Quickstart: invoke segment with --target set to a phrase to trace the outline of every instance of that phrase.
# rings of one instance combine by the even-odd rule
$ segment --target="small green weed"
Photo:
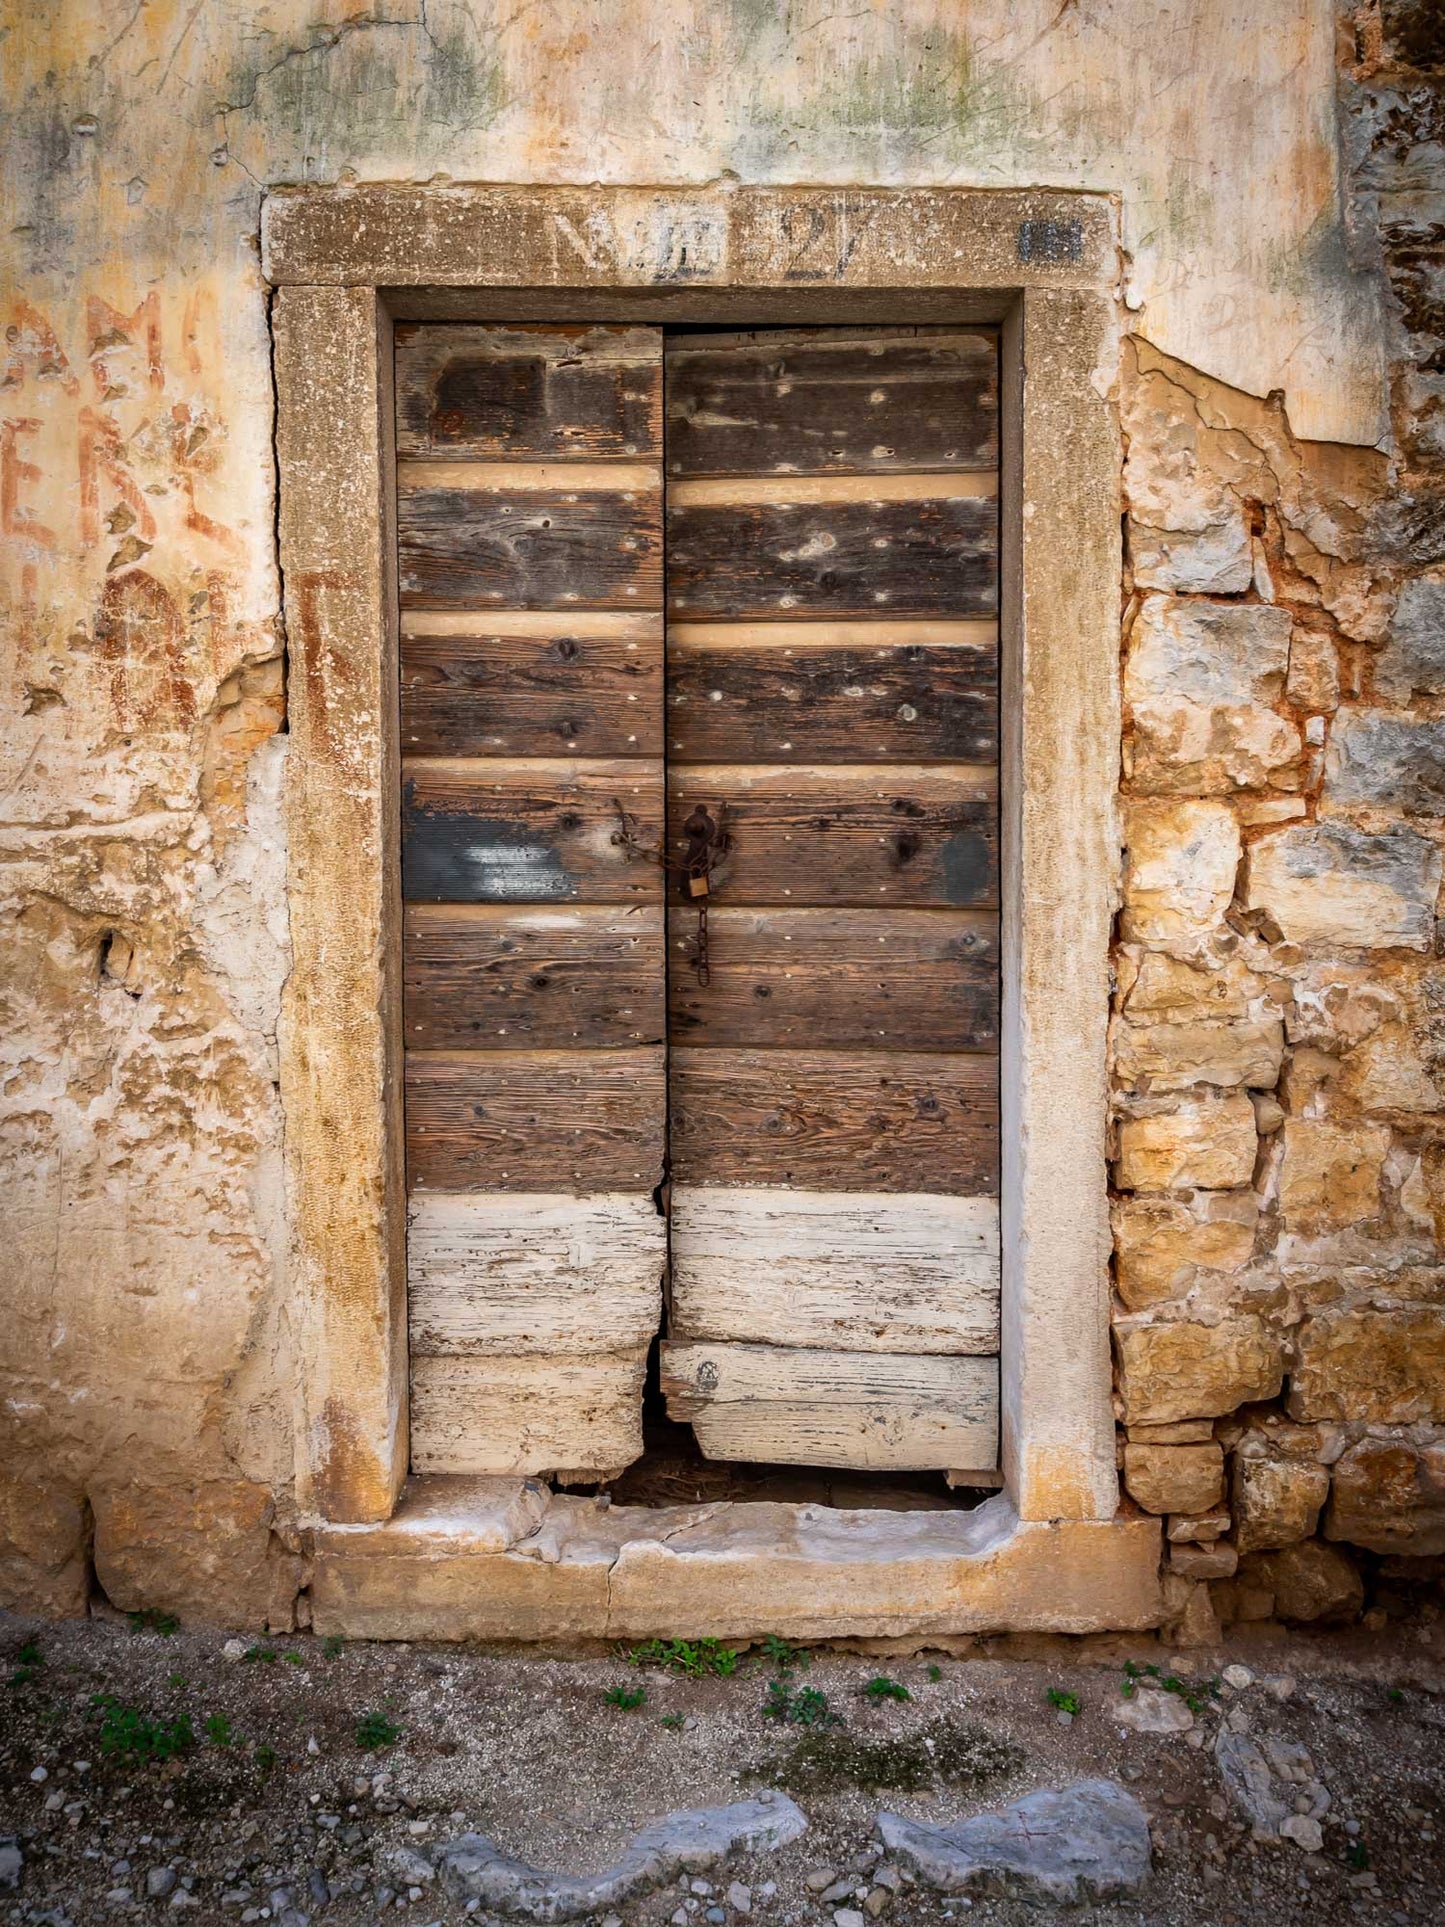
[[[942,1668],[934,1662],[927,1667],[927,1677],[931,1683],[939,1683],[943,1677]]]
[[[810,1727],[833,1726],[842,1724],[839,1716],[828,1708],[826,1695],[818,1689],[806,1686],[791,1690],[782,1679],[774,1679],[769,1684],[761,1709],[763,1717],[782,1723]]]
[[[812,1655],[805,1649],[796,1647],[776,1635],[768,1634],[762,1643],[762,1656],[778,1673],[785,1673],[796,1668],[805,1670],[810,1664]]]
[[[400,1730],[388,1716],[378,1711],[365,1713],[358,1721],[355,1730],[355,1742],[362,1750],[375,1751],[390,1747],[399,1736]]]
[[[1404,1704],[1406,1697],[1405,1691],[1397,1687],[1390,1687],[1387,1692],[1387,1699],[1392,1704]]]
[[[1016,1746],[998,1739],[978,1725],[960,1725],[945,1719],[930,1723],[920,1732],[904,1739],[874,1740],[835,1730],[813,1731],[799,1736],[785,1753],[756,1763],[748,1769],[749,1776],[803,1795],[840,1789],[919,1791],[941,1782],[975,1788],[1016,1771],[1026,1758]]]
[[[1046,1690],[1045,1698],[1048,1705],[1055,1710],[1076,1716],[1081,1712],[1082,1706],[1078,1697],[1073,1693],[1057,1687],[1051,1687]]]
[[[325,1638],[322,1646],[323,1656],[329,1659],[340,1657],[345,1649],[345,1641],[341,1635],[330,1635]]]
[[[1358,1839],[1350,1842],[1346,1850],[1346,1860],[1355,1871],[1366,1871],[1370,1865],[1370,1855],[1364,1842]]]
[[[243,1663],[275,1663],[279,1657],[277,1649],[258,1644],[249,1648],[243,1655]]]
[[[109,1694],[94,1695],[91,1703],[101,1717],[100,1748],[106,1754],[136,1761],[166,1761],[190,1750],[195,1745],[195,1735],[189,1717],[183,1713],[171,1719],[153,1718]]]
[[[277,1755],[275,1749],[268,1744],[263,1743],[256,1748],[254,1757],[257,1765],[263,1773],[269,1773],[275,1766],[277,1762]]]
[[[661,1716],[660,1722],[662,1726],[671,1730],[681,1730],[684,1723],[684,1716],[680,1713],[674,1712]]]
[[[232,1745],[235,1737],[228,1717],[222,1713],[213,1713],[205,1720],[205,1731],[208,1738],[217,1746],[226,1747]]]
[[[172,1672],[168,1677],[167,1683],[171,1688],[179,1690],[184,1689],[189,1685],[188,1677],[178,1672]]]
[[[1220,1681],[1216,1678],[1192,1685],[1171,1674],[1164,1675],[1158,1666],[1151,1664],[1140,1668],[1131,1661],[1125,1661],[1123,1670],[1126,1676],[1121,1690],[1124,1698],[1132,1698],[1139,1683],[1152,1683],[1160,1690],[1179,1696],[1194,1714],[1199,1715],[1205,1711],[1210,1701],[1218,1698]]]
[[[886,1700],[899,1701],[909,1701],[913,1697],[906,1685],[887,1676],[875,1676],[866,1682],[862,1690],[865,1696],[875,1702],[881,1702]]]
[[[129,1620],[132,1630],[139,1632],[153,1632],[163,1637],[170,1637],[179,1631],[181,1623],[177,1615],[154,1608],[146,1608],[129,1613]]]
[[[46,1663],[37,1640],[29,1639],[20,1648],[16,1656],[18,1669],[10,1676],[8,1683],[11,1688],[19,1689],[28,1685],[39,1676]]]
[[[292,1650],[286,1650],[281,1656],[285,1663],[298,1667],[304,1666],[305,1662],[301,1654]]]
[[[654,1639],[621,1654],[633,1665],[655,1666],[693,1677],[730,1677],[736,1672],[739,1662],[738,1652],[711,1637],[694,1641]]]
[[[608,1689],[604,1695],[605,1703],[615,1708],[626,1711],[635,1710],[645,1704],[647,1696],[645,1687],[616,1685]]]

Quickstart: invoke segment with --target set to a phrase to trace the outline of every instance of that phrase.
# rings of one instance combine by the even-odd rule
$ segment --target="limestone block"
[[[1365,1112],[1434,1112],[1440,1110],[1445,1100],[1426,1068],[1421,1040],[1408,1024],[1387,1022],[1348,1053],[1338,1083],[1339,1093]]]
[[[1157,1017],[1172,1022],[1190,1019],[1222,1019],[1247,1017],[1253,1000],[1264,994],[1267,982],[1249,970],[1238,957],[1229,958],[1217,968],[1204,968],[1159,952],[1138,953],[1136,973],[1124,999],[1124,1008],[1131,1022]]]
[[[1404,705],[1416,694],[1445,694],[1445,576],[1423,575],[1411,579],[1403,586],[1390,627],[1387,642],[1376,658],[1374,678],[1376,691],[1387,699]]]
[[[1130,940],[1160,946],[1204,938],[1212,934],[1232,899],[1241,850],[1238,822],[1225,804],[1202,801],[1168,801],[1137,799],[1128,804],[1125,823],[1124,934]]]
[[[1225,1510],[1216,1510],[1204,1515],[1171,1517],[1168,1522],[1166,1535],[1169,1543],[1212,1543],[1223,1537],[1230,1529],[1232,1522],[1231,1515]]]
[[[1327,1310],[1307,1319],[1299,1329],[1288,1407],[1298,1419],[1343,1419],[1389,1424],[1445,1421],[1445,1306],[1415,1305],[1397,1309]]]
[[[1280,1548],[1311,1536],[1316,1528],[1320,1511],[1328,1495],[1331,1480],[1326,1468],[1311,1461],[1277,1458],[1266,1453],[1242,1449],[1234,1454],[1231,1503],[1235,1522],[1235,1543],[1240,1552]]]
[[[1240,1405],[1275,1397],[1284,1377],[1281,1341],[1252,1313],[1209,1325],[1192,1321],[1116,1328],[1122,1392],[1127,1423],[1161,1422],[1233,1412]]]
[[[1202,1273],[1235,1274],[1251,1261],[1258,1218],[1258,1200],[1252,1191],[1198,1192],[1189,1200],[1123,1196],[1112,1201],[1116,1288],[1130,1311],[1140,1311],[1182,1296]]]
[[[1147,1512],[1159,1515],[1174,1513],[1208,1513],[1223,1497],[1223,1453],[1217,1443],[1178,1446],[1125,1444],[1125,1485],[1131,1497]]]
[[[1278,1080],[1283,1050],[1283,1026],[1279,1019],[1117,1025],[1113,1036],[1117,1083],[1138,1089],[1181,1090],[1201,1082],[1222,1088],[1269,1088]]]
[[[1214,1423],[1208,1418],[1179,1421],[1174,1423],[1133,1425],[1126,1428],[1128,1442],[1149,1445],[1206,1444],[1214,1438]]]
[[[1338,706],[1340,687],[1338,650],[1330,636],[1297,623],[1291,636],[1286,692],[1289,702],[1299,709],[1330,713]]]
[[[1300,729],[1270,706],[1281,697],[1287,672],[1292,618],[1287,610],[1266,604],[1214,603],[1156,595],[1146,597],[1134,625],[1123,688],[1134,722],[1132,777],[1138,790],[1175,794],[1226,793],[1241,788],[1294,787],[1299,778]]]
[[[1311,1538],[1281,1550],[1254,1554],[1241,1563],[1241,1575],[1273,1593],[1275,1615],[1292,1622],[1341,1622],[1356,1619],[1363,1605],[1363,1587],[1354,1561],[1338,1548]]]
[[[1289,1231],[1309,1233],[1331,1230],[1376,1219],[1381,1211],[1380,1179],[1390,1144],[1389,1130],[1374,1125],[1337,1123],[1321,1118],[1287,1118],[1282,1130],[1283,1152],[1279,1181],[1279,1207]]]
[[[57,1481],[7,1474],[0,1482],[0,1610],[57,1618],[81,1616],[86,1612],[90,1588],[87,1521],[83,1494]]]
[[[1184,1099],[1171,1110],[1127,1117],[1120,1121],[1117,1182],[1123,1190],[1159,1191],[1174,1188],[1228,1189],[1249,1184],[1253,1174],[1257,1143],[1253,1108],[1246,1096],[1236,1094],[1224,1097]]]
[[[1223,1542],[1209,1544],[1179,1543],[1171,1545],[1169,1557],[1170,1570],[1186,1578],[1198,1581],[1232,1578],[1238,1566],[1238,1554],[1234,1546]]]
[[[1427,839],[1404,826],[1373,835],[1343,822],[1295,825],[1250,846],[1244,897],[1248,908],[1268,913],[1288,941],[1371,949],[1398,947],[1424,950],[1431,947],[1441,868],[1440,851]]]
[[[1327,806],[1367,806],[1437,817],[1445,813],[1445,721],[1416,719],[1379,710],[1349,708],[1335,718],[1326,755],[1324,797]]]
[[[111,1603],[128,1612],[154,1605],[217,1626],[251,1631],[292,1629],[296,1596],[302,1582],[301,1561],[274,1530],[274,1508],[266,1489],[245,1481],[215,1481],[195,1488],[126,1486],[93,1492],[96,1576]]]
[[[1445,1441],[1418,1446],[1408,1441],[1364,1438],[1346,1451],[1334,1468],[1330,1501],[1323,1530],[1326,1539],[1351,1543],[1379,1553],[1420,1557],[1445,1554]]]
[[[1137,586],[1185,593],[1220,594],[1240,593],[1248,588],[1253,574],[1250,535],[1241,504],[1222,495],[1212,506],[1214,519],[1204,519],[1210,510],[1194,511],[1201,525],[1195,528],[1160,527],[1130,515],[1127,526],[1128,546]],[[1171,522],[1180,514],[1176,503],[1170,516]]]

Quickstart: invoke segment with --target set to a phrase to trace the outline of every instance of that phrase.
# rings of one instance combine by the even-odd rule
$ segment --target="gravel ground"
[[[1112,1776],[1139,1795],[1153,1823],[1154,1875],[1142,1900],[1085,1910],[1088,1921],[1196,1927],[1445,1921],[1440,1865],[1445,1803],[1445,1629],[1432,1605],[1378,1635],[1236,1641],[1219,1654],[1168,1654],[1147,1640],[985,1641],[969,1656],[828,1650],[793,1656],[752,1648],[727,1676],[694,1676],[606,1653],[349,1644],[301,1636],[251,1645],[208,1630],[135,1623],[117,1614],[55,1627],[0,1614],[0,1836],[14,1834],[19,1859],[0,1844],[0,1921],[88,1924],[132,1919],[249,1922],[487,1921],[431,1886],[407,1887],[390,1856],[473,1828],[542,1867],[591,1872],[608,1864],[636,1829],[672,1808],[723,1803],[766,1785],[787,1787],[810,1817],[810,1833],[778,1853],[745,1859],[684,1895],[675,1884],[624,1909],[627,1927],[712,1926],[833,1927],[836,1909],[919,1927],[949,1919],[1035,1924],[1051,1910],[994,1900],[946,1900],[892,1874],[873,1837],[880,1807],[942,1822],[1083,1776]],[[1305,1746],[1331,1798],[1320,1851],[1251,1842],[1247,1820],[1229,1803],[1211,1749],[1222,1723]],[[1126,1665],[1172,1674],[1199,1712],[1189,1732],[1151,1736],[1119,1728]],[[794,1713],[823,1710],[798,1689],[823,1695],[828,1724],[801,1725],[764,1716],[765,1697],[785,1695]],[[875,1678],[894,1681],[909,1697],[869,1697]],[[614,1690],[646,1697],[633,1707],[608,1702]],[[1253,1678],[1232,1687],[1225,1666],[1244,1666]],[[1049,1690],[1079,1706],[1061,1717]]]

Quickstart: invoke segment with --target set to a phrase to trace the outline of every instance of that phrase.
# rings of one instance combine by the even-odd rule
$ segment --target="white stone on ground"
[[[1113,1718],[1116,1724],[1131,1731],[1143,1734],[1170,1734],[1188,1732],[1194,1725],[1194,1715],[1181,1696],[1155,1688],[1139,1686],[1130,1698],[1120,1700],[1113,1710]]]

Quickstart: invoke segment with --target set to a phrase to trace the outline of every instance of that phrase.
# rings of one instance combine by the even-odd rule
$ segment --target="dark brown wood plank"
[[[984,907],[998,903],[996,773],[966,766],[867,766],[803,768],[702,764],[675,767],[669,775],[669,847],[677,857],[687,850],[681,827],[695,805],[724,809],[731,849],[715,879],[715,901],[725,904]]]
[[[396,402],[398,451],[402,455],[466,456],[484,459],[646,456],[661,446],[661,332],[647,327],[522,327],[412,323],[396,328]]]
[[[979,617],[997,613],[997,500],[991,496],[961,495],[903,500],[669,505],[667,516],[667,608],[672,616],[729,619],[832,616]]]
[[[532,909],[492,904],[454,905],[411,904],[405,907],[403,940],[404,1036],[408,1047],[430,1049],[619,1047],[664,1041],[663,936],[661,907],[610,908],[576,905]]]
[[[408,1183],[411,1190],[599,1192],[650,1191],[661,1181],[665,1115],[663,1050],[404,1053]]]
[[[998,1187],[998,1061],[990,1056],[870,1052],[711,1050],[675,1047],[671,1053],[669,1091],[671,1172],[677,1184],[793,1185],[816,1190],[912,1191],[977,1196],[996,1195]]]
[[[614,633],[598,633],[586,618],[549,617],[550,634],[519,633],[517,618],[509,628],[504,617],[491,629],[481,618],[464,633],[434,634],[403,633],[401,640],[401,739],[404,754],[456,756],[580,753],[586,755],[662,754],[662,628],[660,618],[600,618],[623,625]]]
[[[754,473],[878,471],[988,467],[997,463],[997,339],[988,331],[933,329],[909,330],[775,330],[725,341],[669,344],[667,356],[667,462],[669,473],[681,476]]]
[[[633,855],[616,840],[620,827],[617,802],[634,817],[637,836],[650,848],[659,843],[663,805],[661,769],[656,763],[623,761],[408,759],[402,766],[402,888],[407,900],[426,902],[539,902],[585,900],[604,903],[657,901],[662,877],[656,865]]]
[[[661,494],[659,489],[459,487],[410,479],[403,465],[398,481],[398,540],[401,608],[556,610],[656,608],[662,592]]]
[[[717,1047],[805,1047],[823,1037],[834,1047],[923,1051],[998,1051],[1000,989],[998,916],[993,911],[734,908],[718,902],[708,918],[709,983],[702,987],[695,972],[697,916],[684,905],[670,909],[669,1033],[679,1043]]]
[[[795,763],[943,759],[989,764],[998,756],[998,655],[996,641],[941,646],[911,641],[871,644],[857,637],[866,624],[847,625],[851,640],[841,644],[825,639],[829,624],[807,625],[825,630],[824,640],[708,644],[704,625],[688,626],[696,640],[669,642],[667,693],[668,753],[684,760],[729,760]],[[911,625],[876,625],[892,633]]]

